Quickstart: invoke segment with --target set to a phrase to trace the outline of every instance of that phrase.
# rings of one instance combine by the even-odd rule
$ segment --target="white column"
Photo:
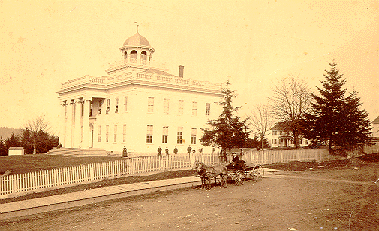
[[[67,124],[66,115],[65,113],[67,109],[67,100],[63,100],[61,103],[61,111],[60,115],[61,117],[60,122],[61,120],[60,130],[59,141],[62,145],[62,147],[66,147],[66,143],[67,137],[66,139],[67,134],[66,132],[67,128]]]
[[[81,112],[82,100],[80,99],[75,99],[75,105],[74,110],[75,108],[74,115],[74,125],[73,147],[76,148],[80,148],[81,138]]]
[[[72,146],[73,127],[73,104],[70,98],[67,103],[68,104],[67,107],[68,107],[67,114],[66,132],[66,138],[65,142],[66,146],[64,147],[69,148],[73,147]]]
[[[85,99],[83,105],[84,109],[83,110],[83,143],[82,148],[88,149],[90,146],[90,137],[89,120],[89,116],[91,100],[89,99]]]

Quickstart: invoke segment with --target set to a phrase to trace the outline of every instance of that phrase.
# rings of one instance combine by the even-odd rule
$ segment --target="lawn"
[[[42,170],[47,170],[52,169],[72,166],[76,166],[81,164],[85,164],[112,161],[122,159],[122,157],[102,156],[74,157],[76,156],[49,155],[43,154],[38,154],[34,155],[12,156],[0,156],[0,174],[4,174],[3,173],[8,170],[12,170],[12,174],[18,174],[37,171]]]

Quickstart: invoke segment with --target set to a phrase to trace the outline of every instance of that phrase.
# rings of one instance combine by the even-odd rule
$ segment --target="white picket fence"
[[[196,159],[208,164],[212,164],[218,161],[218,154],[213,155],[209,154],[207,155],[198,155],[189,157],[188,155],[171,155],[160,158],[156,156],[142,156],[122,159],[109,162],[97,163],[47,170],[22,174],[17,174],[5,176],[0,179],[0,198],[4,198],[10,195],[18,195],[26,192],[42,190],[49,188],[57,188],[69,185],[92,182],[108,178],[114,178],[127,175],[150,172],[157,172],[172,169],[180,169],[191,168],[193,163]]]
[[[254,150],[250,150],[244,151],[242,159],[248,163],[259,164],[285,163],[293,161],[321,161],[329,158],[328,150],[324,149],[301,149],[283,150],[277,149],[279,150],[259,150],[261,151]]]
[[[49,188],[56,188],[83,183],[98,181],[107,178],[114,178],[122,176],[151,172],[157,172],[172,169],[180,169],[191,168],[194,161],[198,160],[206,164],[213,164],[221,161],[217,152],[213,154],[197,154],[189,156],[185,154],[181,155],[171,155],[160,158],[156,156],[145,156],[135,157],[101,163],[94,163],[83,165],[27,173],[10,175],[0,178],[0,198],[3,198],[28,192],[43,190]],[[320,161],[326,158],[327,154],[327,150],[321,149],[300,149],[296,150],[265,150],[261,151],[251,150],[244,150],[243,158],[247,163],[260,164],[268,164],[281,162],[298,161],[308,161],[313,160]]]

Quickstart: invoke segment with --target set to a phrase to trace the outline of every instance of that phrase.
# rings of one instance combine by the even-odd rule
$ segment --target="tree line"
[[[57,147],[59,144],[59,138],[53,135],[48,132],[48,123],[45,121],[43,115],[35,119],[28,122],[22,130],[21,134],[17,135],[16,136],[13,132],[10,137],[5,139],[0,138],[0,156],[8,156],[8,149],[11,147],[23,147],[26,154],[46,153],[54,147]]]
[[[273,95],[270,99],[271,104],[267,105],[257,104],[254,111],[247,118],[243,119],[239,117],[237,112],[239,108],[232,106],[232,99],[236,97],[235,92],[229,89],[229,81],[227,87],[222,90],[223,99],[220,105],[224,108],[218,119],[209,121],[207,128],[203,129],[204,134],[201,139],[202,145],[210,145],[220,147],[225,151],[234,148],[238,148],[251,146],[252,139],[248,138],[251,131],[255,131],[254,141],[258,141],[253,145],[263,148],[268,146],[266,135],[275,123],[275,121],[280,123],[286,130],[291,132],[292,140],[295,147],[299,148],[299,139],[303,137],[311,141],[313,145],[322,144],[327,145],[328,149],[331,154],[347,154],[344,151],[353,149],[361,145],[369,143],[370,139],[371,130],[367,112],[361,108],[361,102],[356,91],[348,92],[344,87],[346,80],[337,68],[337,64],[333,62],[329,64],[331,70],[325,70],[324,76],[325,80],[321,81],[322,87],[316,87],[318,93],[312,93],[304,80],[292,77],[284,79],[277,85],[273,89]]]

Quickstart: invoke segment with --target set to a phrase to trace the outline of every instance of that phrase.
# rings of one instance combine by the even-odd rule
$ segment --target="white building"
[[[219,106],[215,102],[221,101],[221,85],[208,82],[183,78],[183,66],[179,66],[179,76],[171,75],[165,70],[152,66],[152,56],[155,51],[147,40],[137,32],[133,37],[128,38],[120,49],[124,59],[106,70],[108,75],[99,77],[85,76],[65,82],[58,92],[62,107],[62,127],[60,137],[60,142],[64,148],[79,148],[83,149],[96,148],[120,153],[125,146],[131,152],[141,154],[156,153],[159,145],[163,150],[167,147],[171,152],[176,146],[181,154],[186,152],[189,145],[194,149],[204,148],[204,152],[210,152],[211,147],[202,147],[199,141],[202,135],[201,128],[205,127],[207,120],[217,118],[220,112]]]
[[[293,136],[291,131],[288,131],[283,124],[283,123],[280,122],[275,124],[273,128],[272,127],[268,133],[267,138],[271,147],[274,148],[278,148],[295,147],[293,140]],[[310,144],[309,140],[305,139],[305,138],[300,136],[299,139],[299,146],[302,147],[308,146]]]

